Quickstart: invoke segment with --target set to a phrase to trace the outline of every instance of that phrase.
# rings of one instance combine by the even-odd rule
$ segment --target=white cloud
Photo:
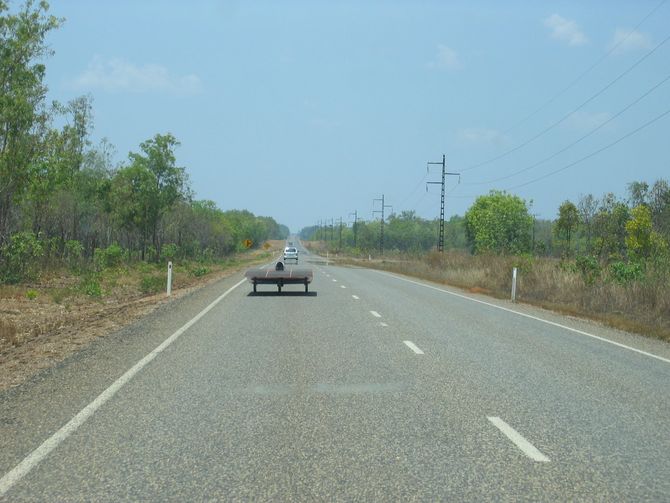
[[[611,118],[611,114],[607,112],[594,112],[578,111],[569,116],[563,124],[567,128],[581,132],[588,132],[604,123]],[[606,129],[612,125],[610,124],[604,129]]]
[[[73,87],[80,89],[100,89],[110,92],[127,92],[140,93],[158,91],[179,94],[191,94],[198,93],[201,89],[201,82],[198,76],[191,74],[180,76],[171,75],[165,67],[155,64],[149,64],[138,66],[120,58],[113,58],[105,60],[96,55],[89,64],[88,68],[72,81]]]
[[[461,65],[458,53],[453,49],[440,43],[437,48],[437,54],[435,60],[427,65],[432,68],[439,68],[453,70],[460,68]]]
[[[579,46],[588,43],[588,39],[585,34],[581,31],[579,27],[575,21],[564,18],[557,14],[553,14],[544,20],[544,25],[551,30],[551,37],[561,41],[567,42],[571,46]]]
[[[507,141],[507,137],[501,132],[495,129],[479,128],[466,128],[459,131],[458,136],[459,140],[463,143],[474,144],[502,144]]]
[[[642,50],[651,49],[653,45],[650,35],[635,30],[623,29],[620,28],[616,30],[611,43],[610,44],[610,48],[616,48],[614,52],[616,54],[621,54],[637,50]]]

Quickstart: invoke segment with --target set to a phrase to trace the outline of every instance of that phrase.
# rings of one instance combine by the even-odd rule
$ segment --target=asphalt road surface
[[[300,265],[314,267],[314,280],[306,296],[301,285],[286,286],[280,296],[272,286],[262,285],[255,296],[240,274],[180,299],[116,334],[99,341],[52,370],[0,396],[0,501],[471,501],[494,500],[522,501],[670,501],[670,345],[539,310],[377,271],[329,266],[321,259],[303,254]]]

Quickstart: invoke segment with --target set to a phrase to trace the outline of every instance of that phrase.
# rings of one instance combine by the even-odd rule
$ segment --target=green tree
[[[591,251],[594,221],[596,213],[597,213],[598,205],[597,199],[591,194],[581,195],[578,202],[579,216],[582,227],[582,235],[586,235],[586,247],[587,253]]]
[[[160,243],[158,233],[159,225],[163,215],[179,201],[189,197],[188,178],[184,168],[176,166],[174,150],[179,144],[174,136],[169,133],[165,135],[157,134],[151,139],[140,144],[141,153],[130,153],[131,166],[136,179],[143,179],[137,186],[141,209],[139,214],[138,225],[142,233],[142,258],[144,254],[149,236],[157,253],[160,258]]]
[[[571,201],[565,200],[559,208],[559,216],[554,225],[555,234],[560,238],[564,238],[566,241],[566,252],[569,256],[571,252],[571,238],[574,232],[577,228],[579,224],[579,212],[576,206]]]
[[[603,198],[594,219],[595,253],[608,260],[618,258],[624,258],[626,251],[626,224],[630,216],[630,211],[627,205],[623,202],[618,200],[614,194],[608,192]]]
[[[670,241],[670,184],[665,179],[658,179],[653,185],[650,191],[649,200],[649,204],[652,214],[652,220],[655,230],[665,237],[666,241]]]
[[[45,74],[45,65],[39,61],[50,53],[44,37],[61,24],[61,20],[47,14],[48,4],[43,1],[36,4],[30,0],[15,14],[10,14],[7,1],[0,0],[0,245],[8,239],[12,214],[17,199],[22,196],[30,181],[30,169],[34,154],[41,140],[48,117],[43,104],[47,89],[43,82]]]
[[[649,190],[649,185],[645,182],[632,182],[628,184],[629,200],[631,207],[635,207],[648,204]]]
[[[651,209],[645,205],[639,205],[631,210],[631,217],[625,225],[627,234],[625,241],[630,255],[635,258],[641,258],[645,259],[663,252],[667,248],[660,234],[653,230]]]
[[[532,219],[525,201],[518,197],[502,191],[493,190],[488,195],[480,196],[465,214],[466,232],[467,239],[473,253],[493,252],[503,254],[515,254],[529,252],[531,245]]]

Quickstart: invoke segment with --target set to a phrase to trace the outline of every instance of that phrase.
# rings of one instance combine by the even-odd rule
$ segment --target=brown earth
[[[128,325],[162,305],[179,298],[197,289],[243,270],[252,263],[267,260],[269,253],[273,254],[283,248],[284,241],[270,241],[267,251],[254,251],[237,257],[236,265],[231,266],[211,267],[211,272],[201,277],[175,271],[175,285],[170,298],[164,292],[145,296],[130,284],[139,282],[137,278],[123,277],[98,300],[81,294],[69,296],[63,301],[56,292],[77,284],[80,280],[67,274],[43,280],[36,284],[0,288],[0,391],[19,385],[41,370],[53,366],[97,339]]]

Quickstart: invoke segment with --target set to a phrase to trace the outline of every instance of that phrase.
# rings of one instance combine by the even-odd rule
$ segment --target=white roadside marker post
[[[517,274],[517,268],[515,267],[513,268],[512,283],[511,298],[512,302],[516,302],[516,294]]]
[[[170,261],[168,262],[167,283],[167,296],[171,296],[172,284],[172,262]]]

